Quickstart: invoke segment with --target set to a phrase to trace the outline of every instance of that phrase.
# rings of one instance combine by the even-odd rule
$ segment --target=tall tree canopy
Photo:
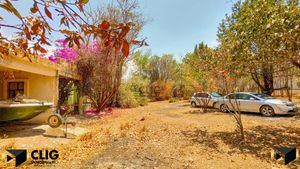
[[[245,0],[236,2],[232,9],[232,14],[227,16],[220,25],[218,35],[219,42],[221,43],[222,48],[228,50],[230,59],[229,59],[236,68],[242,70],[247,74],[251,74],[252,78],[264,93],[271,94],[275,90],[274,85],[274,74],[290,68],[292,63],[297,64],[300,57],[299,49],[300,41],[300,15],[299,0]]]

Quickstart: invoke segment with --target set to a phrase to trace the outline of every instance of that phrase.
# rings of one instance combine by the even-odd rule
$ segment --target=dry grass
[[[15,144],[16,144],[15,140],[10,141],[7,145],[5,145],[4,149],[12,149],[16,148]]]
[[[188,107],[186,102],[179,102],[170,104],[167,102],[159,102],[155,103],[150,103],[149,106],[132,109],[123,109],[116,111],[114,116],[96,120],[87,124],[83,122],[81,126],[85,125],[91,132],[84,135],[70,144],[59,147],[61,158],[55,168],[168,168],[291,168],[299,166],[299,161],[287,166],[282,165],[270,160],[268,155],[273,146],[278,145],[291,146],[300,145],[300,119],[295,117],[280,117],[268,118],[253,114],[242,114],[245,130],[245,142],[240,142],[238,136],[235,131],[236,128],[233,117],[229,114],[212,111],[205,113],[189,113],[198,109]]]
[[[130,126],[129,122],[126,122],[120,125],[120,130],[126,130],[130,129],[131,125]]]
[[[82,141],[88,141],[92,139],[93,137],[93,133],[89,132],[87,133],[86,133],[80,136],[79,140]]]

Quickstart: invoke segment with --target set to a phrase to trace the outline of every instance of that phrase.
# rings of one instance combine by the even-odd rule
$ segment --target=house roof
[[[28,57],[24,57],[21,53],[16,54],[18,55],[12,54],[2,57],[0,57],[0,67],[8,68],[10,69],[22,71],[49,76],[58,76],[75,79],[79,81],[80,77],[77,72],[77,68],[76,68],[75,64],[69,63],[63,60],[58,63],[54,63],[43,57],[34,55],[29,55]]]

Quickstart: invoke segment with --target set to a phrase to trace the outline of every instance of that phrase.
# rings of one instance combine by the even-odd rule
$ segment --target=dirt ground
[[[270,151],[276,146],[295,146],[300,147],[300,120],[299,116],[290,117],[286,116],[270,117],[263,117],[257,114],[243,114],[242,119],[244,124],[246,137],[245,141],[241,143],[239,134],[235,132],[236,127],[234,119],[230,113],[222,113],[214,110],[204,113],[198,108],[191,108],[188,102],[175,102],[177,103],[159,102],[151,103],[147,106],[131,109],[122,109],[115,110],[112,116],[102,118],[82,119],[75,119],[79,124],[75,127],[83,128],[87,131],[76,138],[70,139],[47,137],[43,135],[22,137],[16,137],[13,146],[17,148],[21,146],[33,148],[54,148],[58,150],[60,157],[55,164],[44,166],[36,166],[29,161],[20,168],[70,168],[74,169],[81,168],[134,168],[138,169],[145,168],[219,168],[300,168],[300,161],[294,162],[286,166],[270,159]],[[8,137],[0,139],[0,144],[2,149],[12,146]],[[9,167],[13,168],[13,164],[1,162],[0,167]],[[27,141],[19,143],[22,138]]]

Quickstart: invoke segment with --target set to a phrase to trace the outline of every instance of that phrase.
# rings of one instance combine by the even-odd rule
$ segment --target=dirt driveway
[[[270,150],[275,146],[300,146],[300,118],[296,117],[277,117],[269,118],[254,114],[243,114],[242,119],[243,119],[246,135],[246,141],[242,142],[239,141],[239,135],[235,133],[235,125],[233,117],[229,114],[212,111],[203,113],[196,108],[191,108],[187,102],[167,103],[169,102],[156,102],[144,107],[130,109],[116,110],[113,116],[97,119],[84,121],[80,125],[90,131],[73,140],[68,144],[55,147],[60,151],[60,157],[55,165],[45,166],[39,166],[31,165],[30,161],[22,167],[51,168],[123,168],[211,168],[294,168],[300,167],[300,162],[295,162],[285,166],[271,160],[270,157]],[[5,167],[9,167],[9,164],[4,164]]]

